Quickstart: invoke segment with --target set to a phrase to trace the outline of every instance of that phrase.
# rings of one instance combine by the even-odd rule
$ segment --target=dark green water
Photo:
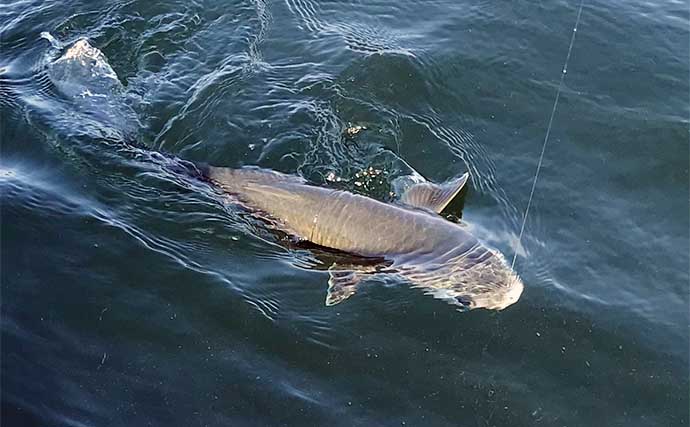
[[[2,347],[2,424],[7,426],[262,425],[676,426],[688,425],[688,276],[689,272],[688,139],[688,4],[680,1],[586,1],[516,267],[526,285],[522,299],[505,311],[460,311],[393,280],[377,280],[337,307],[324,307],[327,272],[307,268],[316,255],[308,250],[289,247],[245,213],[160,167],[161,160],[144,149],[125,149],[122,139],[190,160],[235,167],[249,163],[288,172],[328,185],[328,175],[342,177],[341,186],[383,199],[393,178],[411,172],[406,164],[437,182],[469,170],[472,178],[461,216],[475,235],[512,257],[579,5],[577,1],[246,1],[9,1],[0,6],[1,221]],[[48,75],[48,65],[81,37],[103,51],[126,90],[116,98],[97,98],[86,106],[62,94]],[[370,166],[384,171],[384,179],[356,186],[357,174]],[[351,123],[368,127],[351,139],[342,133]]]

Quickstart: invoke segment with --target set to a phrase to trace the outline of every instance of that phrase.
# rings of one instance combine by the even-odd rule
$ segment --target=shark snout
[[[521,296],[524,289],[524,285],[520,278],[516,274],[513,281],[512,280],[507,290],[504,295],[504,297],[500,304],[497,304],[496,309],[498,310],[502,310],[513,304],[517,302]]]
[[[524,289],[524,285],[520,278],[516,275],[513,275],[512,279],[508,282],[506,286],[487,294],[475,297],[471,308],[483,308],[495,310],[502,310],[517,302],[520,298]]]

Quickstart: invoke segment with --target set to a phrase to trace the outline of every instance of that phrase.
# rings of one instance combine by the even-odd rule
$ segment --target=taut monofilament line
[[[521,242],[534,194],[543,161],[546,148],[549,138],[555,114],[564,82],[565,76],[567,73],[567,69],[580,20],[584,2],[584,0],[580,0],[576,21],[572,33],[569,46],[561,75],[559,84],[550,116],[543,144],[538,163],[532,185],[526,209],[524,214],[518,239],[511,264],[511,269],[513,269],[515,264],[518,252]]]

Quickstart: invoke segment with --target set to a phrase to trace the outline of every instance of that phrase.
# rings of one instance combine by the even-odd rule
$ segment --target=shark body
[[[232,168],[206,167],[204,174],[210,181],[247,208],[266,215],[283,231],[314,244],[363,257],[383,260],[380,267],[334,264],[329,271],[330,275],[326,305],[338,304],[355,293],[360,281],[368,275],[382,273],[397,274],[436,297],[465,308],[502,309],[518,301],[523,289],[523,284],[498,251],[489,248],[460,226],[438,215],[460,191],[467,180],[467,174],[444,185],[425,183],[413,185],[402,197],[400,204],[391,204],[345,191],[315,186],[298,177],[260,168]]]

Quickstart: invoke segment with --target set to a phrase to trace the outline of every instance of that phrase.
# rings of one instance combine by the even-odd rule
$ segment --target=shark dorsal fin
[[[436,184],[428,182],[418,183],[411,186],[402,196],[400,201],[408,205],[431,210],[437,213],[441,213],[445,208],[459,193],[465,185],[470,174],[466,173],[457,178],[442,184]]]

